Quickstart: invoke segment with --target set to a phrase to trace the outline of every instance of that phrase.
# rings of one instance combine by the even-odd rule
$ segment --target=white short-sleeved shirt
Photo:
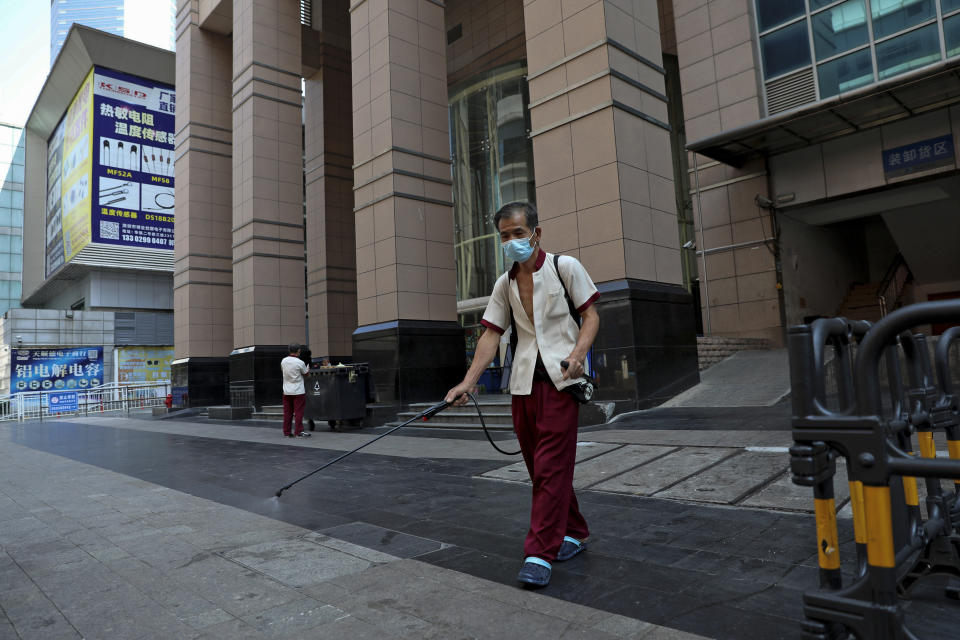
[[[293,356],[287,356],[281,362],[284,395],[300,395],[305,394],[305,389],[303,379],[303,374],[309,371],[308,367],[300,358]]]
[[[537,260],[533,277],[533,323],[523,309],[515,277],[519,266],[515,264],[510,271],[502,275],[496,282],[481,323],[486,327],[501,334],[510,326],[510,311],[512,307],[518,341],[513,360],[510,381],[510,392],[514,395],[529,395],[532,391],[533,375],[538,353],[555,386],[560,389],[574,383],[576,379],[562,380],[563,372],[560,362],[570,354],[576,344],[580,329],[571,315],[564,294],[564,285],[578,311],[582,312],[600,297],[597,288],[580,262],[571,256],[559,256],[560,281],[551,254],[541,251]]]

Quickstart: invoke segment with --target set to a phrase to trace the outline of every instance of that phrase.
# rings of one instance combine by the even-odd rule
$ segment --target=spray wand
[[[282,487],[274,494],[279,498],[284,491],[303,480],[334,464],[358,451],[404,427],[418,420],[426,421],[452,404],[442,400],[441,402],[431,406],[405,422],[376,437],[360,446],[339,456],[307,474]],[[473,394],[465,394],[472,400],[477,410],[482,426],[487,438],[497,451],[506,455],[517,455],[521,451],[507,452],[499,448],[493,440],[488,431],[477,401]]]

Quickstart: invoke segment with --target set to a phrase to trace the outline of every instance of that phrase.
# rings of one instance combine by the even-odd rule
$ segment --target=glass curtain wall
[[[815,73],[817,99],[823,99],[901,74],[960,54],[960,0],[755,0],[758,37],[765,82],[773,82],[802,70]]]
[[[0,124],[0,314],[12,308],[20,308],[22,261],[22,241],[24,194],[24,137],[22,128]]]
[[[458,301],[482,310],[496,280],[507,266],[500,247],[499,236],[493,224],[494,213],[504,204],[515,201],[535,201],[532,143],[528,135],[530,127],[525,65],[517,64],[492,70],[451,89],[449,109],[453,171],[454,214]],[[478,299],[476,306],[468,302]]]

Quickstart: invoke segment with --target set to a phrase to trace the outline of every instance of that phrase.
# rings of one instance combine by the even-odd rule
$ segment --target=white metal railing
[[[171,383],[167,381],[151,383],[113,383],[86,389],[55,390],[19,393],[0,397],[0,421],[21,421],[83,416],[117,412],[128,413],[132,410],[163,406],[167,396],[171,391]],[[49,400],[51,394],[61,394],[65,391],[77,392],[77,410],[62,411],[61,406],[52,405]]]

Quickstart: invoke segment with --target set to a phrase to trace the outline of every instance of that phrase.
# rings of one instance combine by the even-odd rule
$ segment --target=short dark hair
[[[499,230],[499,222],[504,218],[511,218],[517,213],[524,213],[526,226],[532,231],[538,226],[538,215],[535,207],[532,203],[526,202],[518,201],[509,203],[501,207],[494,216],[494,226]]]
[[[301,345],[295,342],[293,342],[288,345],[288,353],[293,354],[301,350]]]

